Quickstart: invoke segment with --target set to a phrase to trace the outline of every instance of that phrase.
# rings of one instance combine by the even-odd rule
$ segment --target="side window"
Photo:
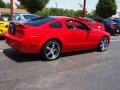
[[[76,20],[67,20],[66,23],[68,29],[75,30],[77,29],[82,30],[80,29],[84,30],[87,30],[89,28],[82,23]]]
[[[62,28],[62,24],[60,22],[56,22],[51,24],[50,23],[50,27],[55,28]]]
[[[20,17],[21,16],[18,15],[14,16],[13,21],[20,21]]]
[[[18,16],[20,15],[16,16],[16,21],[20,21],[20,16]]]

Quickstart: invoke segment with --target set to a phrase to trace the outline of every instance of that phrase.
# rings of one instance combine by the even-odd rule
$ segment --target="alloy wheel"
[[[60,54],[60,44],[56,41],[52,40],[54,41],[50,41],[45,45],[44,50],[44,55],[45,59],[50,60],[54,60],[58,58]]]
[[[106,51],[108,49],[109,43],[108,38],[107,37],[103,37],[100,42],[99,49],[101,51]]]

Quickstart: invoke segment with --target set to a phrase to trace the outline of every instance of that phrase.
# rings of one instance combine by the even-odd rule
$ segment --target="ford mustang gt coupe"
[[[66,52],[70,52],[84,50],[95,49],[101,51],[106,51],[108,48],[110,41],[110,34],[104,31],[91,28],[84,23],[80,22],[81,21],[75,18],[62,16],[50,16],[48,17],[42,17],[31,20],[23,24],[12,22],[10,23],[8,32],[6,35],[6,43],[13,48],[22,53],[26,53],[37,54],[41,56],[43,60],[53,60],[57,59],[60,55],[62,53]]]

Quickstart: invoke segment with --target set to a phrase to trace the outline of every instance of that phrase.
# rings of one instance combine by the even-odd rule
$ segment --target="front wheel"
[[[98,47],[98,51],[102,51],[102,52],[107,50],[109,45],[109,39],[107,37],[103,37],[100,41]]]
[[[53,60],[54,60],[58,58],[60,54],[60,50],[61,52],[60,48],[61,50],[60,45],[56,40],[52,40],[48,42],[43,46],[41,54],[42,55],[42,59],[45,60],[50,60],[48,61]]]

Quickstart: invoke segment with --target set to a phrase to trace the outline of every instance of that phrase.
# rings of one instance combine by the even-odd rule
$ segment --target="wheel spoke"
[[[60,51],[57,49],[58,48],[52,50],[55,52]]]
[[[52,49],[50,47],[46,47],[48,48],[46,49],[50,51]]]
[[[50,54],[51,55],[52,55],[51,51],[47,53],[46,54],[48,58]]]
[[[53,54],[52,53],[52,58],[56,58],[57,57]]]
[[[102,40],[100,47],[103,48],[104,46],[104,44]]]
[[[103,44],[102,50],[105,50],[105,46]]]
[[[53,50],[55,48],[55,44],[53,42],[52,46]]]

